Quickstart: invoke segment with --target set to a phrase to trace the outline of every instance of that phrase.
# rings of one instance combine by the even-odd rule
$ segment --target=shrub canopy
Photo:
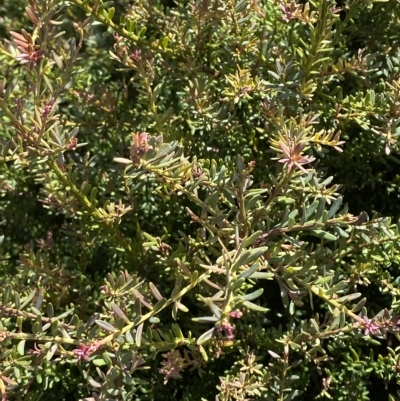
[[[105,2],[98,0],[5,0],[0,7],[0,197],[0,362],[0,395],[3,400],[272,400],[369,400],[400,400],[399,295],[399,216],[400,50],[399,1],[317,0],[298,2],[287,0],[120,0]]]

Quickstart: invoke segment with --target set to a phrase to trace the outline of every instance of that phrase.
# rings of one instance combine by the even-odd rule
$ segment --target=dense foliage
[[[400,278],[399,170],[400,98],[400,1],[320,0],[115,0],[4,0],[0,5],[0,299],[0,396],[2,400],[185,400],[189,401],[400,400]]]

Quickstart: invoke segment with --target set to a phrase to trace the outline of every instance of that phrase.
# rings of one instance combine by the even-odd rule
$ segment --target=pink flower
[[[225,337],[229,340],[233,340],[235,337],[234,333],[235,327],[233,326],[228,322],[223,322],[218,328],[217,330],[221,332],[221,331],[225,331],[224,332]]]
[[[78,349],[73,350],[73,352],[77,357],[78,361],[80,361],[83,359],[86,361],[90,361],[90,355],[94,352],[99,348],[99,344],[94,344],[86,345],[82,343],[81,342]]]
[[[243,313],[239,310],[234,310],[230,312],[229,311],[229,315],[234,318],[238,318],[238,319],[242,317],[243,315]]]

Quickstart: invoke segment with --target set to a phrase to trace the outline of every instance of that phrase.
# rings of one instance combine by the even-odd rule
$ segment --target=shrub
[[[3,400],[235,400],[381,400],[384,392],[392,400],[399,399],[399,286],[398,271],[400,228],[387,215],[398,218],[398,175],[396,171],[400,109],[398,2],[312,0],[307,2],[260,0],[144,1],[43,0],[7,1],[1,6],[4,40],[0,50],[1,198],[0,393]],[[376,194],[362,192],[375,187]]]

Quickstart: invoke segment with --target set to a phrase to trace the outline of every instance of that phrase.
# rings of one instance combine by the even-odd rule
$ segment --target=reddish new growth
[[[38,356],[39,355],[42,353],[42,352],[43,351],[38,348],[36,343],[34,343],[34,348],[29,350],[29,354]]]
[[[140,61],[141,57],[141,50],[139,49],[137,49],[130,52],[129,56],[132,60],[137,62]]]
[[[150,145],[148,143],[150,136],[146,133],[134,133],[133,132],[132,137],[133,142],[130,151],[131,160],[132,160],[134,164],[139,164],[142,156],[150,149]]]
[[[282,18],[285,22],[289,22],[290,20],[299,18],[299,16],[301,16],[302,9],[302,5],[297,5],[295,1],[291,1],[290,5],[288,5],[282,2],[280,5],[280,7],[282,11]]]
[[[99,344],[94,344],[86,345],[82,343],[81,343],[77,349],[73,350],[73,352],[77,357],[78,361],[81,361],[82,359],[86,361],[90,361],[90,355],[94,352],[99,348]]]
[[[170,378],[176,379],[181,378],[180,372],[186,367],[185,359],[181,356],[180,352],[176,350],[167,353],[162,355],[167,359],[160,363],[164,366],[158,370],[159,372],[164,375],[164,384],[166,384]]]
[[[69,149],[74,150],[76,149],[78,142],[77,138],[72,138],[71,137],[70,142],[68,146]]]
[[[51,112],[54,104],[54,99],[51,99],[42,110],[41,116],[43,117],[41,118],[47,118]]]
[[[316,21],[315,13],[310,11],[308,4],[297,4],[295,0],[290,0],[290,5],[288,0],[284,0],[280,2],[280,7],[282,11],[282,17],[283,21],[288,22],[291,20],[297,19],[303,23],[312,22]],[[341,10],[335,6],[333,6],[328,10],[333,14],[338,14]]]
[[[289,146],[281,141],[280,140],[279,145],[283,152],[285,157],[278,160],[279,162],[288,165],[289,170],[293,170],[297,167],[304,172],[308,172],[301,166],[310,163],[316,159],[314,157],[304,156],[301,153],[305,145],[300,143],[294,144],[292,140],[289,140]]]
[[[371,334],[375,334],[379,333],[380,329],[380,326],[376,324],[376,323],[375,319],[370,320],[368,317],[364,317],[364,327],[365,333],[366,335]]]
[[[37,62],[41,60],[44,55],[44,51],[40,50],[37,50],[37,46],[33,42],[31,35],[23,31],[23,35],[16,32],[10,31],[11,34],[14,38],[14,40],[17,45],[17,47],[20,52],[20,54],[16,56],[16,59],[20,61],[21,64],[25,64],[29,63],[29,69],[32,70],[36,66]]]

